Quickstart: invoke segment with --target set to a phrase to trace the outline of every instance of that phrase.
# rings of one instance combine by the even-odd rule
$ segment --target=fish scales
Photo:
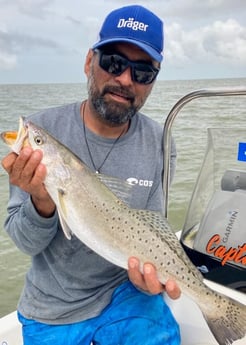
[[[201,275],[194,267],[187,258],[176,237],[161,214],[148,211],[130,209],[127,205],[123,203],[116,197],[112,197],[111,192],[98,180],[97,175],[88,170],[87,173],[93,183],[88,182],[80,184],[81,198],[86,198],[86,206],[83,206],[80,212],[81,217],[86,218],[88,223],[86,226],[94,229],[94,236],[100,237],[100,249],[93,248],[112,262],[118,264],[127,269],[127,260],[129,256],[133,255],[137,256],[143,262],[150,261],[154,263],[158,270],[159,278],[163,283],[170,277],[177,279],[177,275],[182,274],[181,283],[185,277],[192,276],[193,282],[197,279],[201,279]],[[125,254],[122,263],[115,262],[114,251],[120,251]],[[115,250],[108,253],[108,240]],[[78,207],[76,199],[76,204],[70,206],[69,213],[72,214],[73,208]],[[82,177],[75,180],[86,182],[85,178]],[[182,266],[183,260],[186,260],[186,269]],[[71,176],[76,171],[72,165]],[[82,238],[83,242],[87,242],[88,238]],[[108,257],[109,253],[113,253],[112,257]],[[101,246],[105,242],[105,249]],[[106,197],[109,192],[110,198]],[[181,270],[177,269],[181,266]],[[99,218],[95,215],[100,215]],[[97,196],[95,199],[95,192]]]
[[[220,345],[230,345],[235,340],[245,337],[246,327],[246,306],[239,303],[208,288],[203,282],[202,275],[191,262],[185,253],[181,245],[164,216],[159,213],[146,210],[136,210],[131,208],[116,195],[115,190],[123,190],[123,183],[116,179],[95,174],[69,150],[51,136],[48,132],[29,122],[24,125],[21,118],[19,130],[15,143],[13,137],[13,131],[2,133],[1,137],[16,153],[28,143],[33,149],[39,149],[43,151],[43,162],[46,166],[47,170],[45,185],[50,195],[56,204],[62,228],[68,239],[74,234],[90,248],[109,261],[126,269],[128,257],[135,256],[140,259],[142,266],[144,262],[152,262],[156,266],[159,280],[164,284],[168,278],[173,278],[179,283],[181,290],[195,301],[200,308],[214,336]],[[108,185],[114,186],[115,191],[111,191]]]

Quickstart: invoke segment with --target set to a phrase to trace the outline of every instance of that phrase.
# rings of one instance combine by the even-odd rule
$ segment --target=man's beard
[[[98,115],[103,121],[112,126],[117,126],[126,123],[135,115],[139,108],[139,107],[134,106],[134,95],[125,88],[118,86],[105,86],[101,94],[99,92],[96,86],[95,80],[94,76],[92,72],[88,81],[88,93],[91,101]],[[121,95],[129,100],[129,105],[122,104],[112,100],[108,101],[105,100],[104,95],[108,93],[113,93]]]

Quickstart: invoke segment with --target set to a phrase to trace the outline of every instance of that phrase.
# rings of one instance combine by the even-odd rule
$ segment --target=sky
[[[246,77],[246,0],[145,0],[139,1],[107,0],[0,0],[0,84],[25,83],[78,83],[86,81],[83,68],[88,49],[98,40],[98,33],[105,17],[111,10],[123,6],[137,3],[146,7],[157,14],[164,22],[165,43],[164,58],[161,71],[158,77],[161,80],[178,80],[226,78],[237,78]]]

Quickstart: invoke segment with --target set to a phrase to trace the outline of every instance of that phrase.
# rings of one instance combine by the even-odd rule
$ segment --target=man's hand
[[[9,175],[10,183],[17,186],[23,190],[31,195],[33,203],[35,207],[41,216],[48,217],[54,213],[55,209],[55,205],[46,190],[43,183],[46,175],[46,170],[45,165],[41,164],[42,156],[42,152],[38,150],[33,151],[30,147],[25,147],[18,156],[13,152],[4,157],[2,161],[2,165]]]
[[[165,286],[160,283],[157,277],[157,273],[155,267],[150,263],[145,263],[143,269],[143,275],[140,271],[139,266],[139,261],[136,257],[131,257],[128,261],[128,273],[130,281],[137,287],[148,292],[152,294],[157,294],[161,293],[165,291],[171,299],[177,299],[181,296],[181,292],[178,286],[174,280],[168,280],[165,285]]]

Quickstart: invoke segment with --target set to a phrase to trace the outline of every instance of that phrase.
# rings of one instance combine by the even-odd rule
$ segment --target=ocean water
[[[234,97],[219,97],[199,98],[189,103],[180,111],[173,124],[172,133],[176,141],[178,156],[175,178],[169,192],[169,199],[168,218],[173,227],[174,231],[182,229],[187,209],[197,176],[201,166],[207,141],[207,127],[244,127],[246,115],[246,96],[236,96]],[[0,85],[0,132],[7,130],[18,130],[18,118],[45,108],[82,100],[86,97],[86,84],[39,84],[37,85]],[[0,283],[0,317],[16,309],[16,305],[23,285],[25,273],[29,266],[30,258],[18,250],[8,237],[3,228],[3,224],[6,217],[6,210],[8,199],[8,176],[0,166]],[[152,93],[142,111],[159,122],[163,125],[166,118],[171,109],[178,100],[186,94],[195,90],[241,86],[246,87],[246,78],[238,79],[202,80],[180,81],[157,81]],[[0,142],[0,160],[7,154],[8,148]]]

